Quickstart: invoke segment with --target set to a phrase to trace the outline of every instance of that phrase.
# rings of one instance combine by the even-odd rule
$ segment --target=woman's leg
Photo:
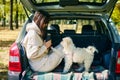
[[[54,70],[61,62],[64,57],[64,54],[60,51],[54,48],[52,48],[52,51],[50,51],[49,55],[46,56],[47,60],[44,65],[41,69],[43,72],[46,72]]]

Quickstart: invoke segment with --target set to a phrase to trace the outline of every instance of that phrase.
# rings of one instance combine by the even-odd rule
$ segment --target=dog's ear
[[[94,72],[90,72],[92,73],[89,73],[89,78],[90,80],[94,80],[95,75]]]

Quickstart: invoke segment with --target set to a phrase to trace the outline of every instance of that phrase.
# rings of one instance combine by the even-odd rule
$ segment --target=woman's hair
[[[41,35],[41,36],[44,40],[46,36],[46,29],[42,27],[43,24],[47,24],[49,22],[50,16],[47,12],[43,11],[36,11],[33,18],[34,21],[40,29],[42,34]]]
[[[44,19],[44,23],[48,23],[49,22],[50,14],[49,16],[48,12],[42,11],[36,11],[34,15],[34,16],[33,20],[36,21],[37,19],[42,20],[43,17]]]

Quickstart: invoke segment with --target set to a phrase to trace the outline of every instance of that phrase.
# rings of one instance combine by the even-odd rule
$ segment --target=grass
[[[3,47],[1,48],[0,46],[0,80],[7,80],[7,76],[8,68],[8,61],[9,57],[7,56],[9,56],[8,51],[8,47],[4,48]]]
[[[1,48],[0,52],[4,52],[6,50],[2,50]]]
[[[7,72],[8,67],[2,63],[0,63],[0,80],[7,80],[7,74],[8,70]]]
[[[10,47],[11,45],[15,40],[11,40],[9,41],[0,41],[0,46],[3,47]]]
[[[0,80],[7,80],[8,76],[7,77],[8,68],[9,54],[9,49],[11,45],[16,39],[21,28],[12,30],[11,29],[10,31],[8,27],[4,28],[0,26]]]

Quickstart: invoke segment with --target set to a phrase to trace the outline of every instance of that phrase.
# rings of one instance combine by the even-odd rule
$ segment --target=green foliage
[[[118,24],[120,21],[120,3],[117,3],[112,14],[112,18],[115,23]]]
[[[10,16],[10,0],[0,0],[0,20],[1,20],[1,18],[6,17],[7,20],[9,20],[9,16]],[[112,16],[111,16],[114,22],[115,22],[116,24],[120,24],[120,0],[118,0],[119,3],[117,3],[113,12]],[[17,0],[18,1],[18,3],[16,3],[16,0],[13,0],[13,17],[15,17],[16,14],[16,9],[17,9],[17,7],[16,6],[18,6],[18,10],[19,12],[18,15],[20,16],[22,14],[22,15],[25,15],[25,13],[23,9],[22,4],[20,3],[20,0]],[[50,1],[50,0],[45,0],[45,1]],[[40,0],[36,0],[36,1],[40,1]],[[54,0],[54,1],[58,1],[58,0]],[[14,19],[14,18],[13,19]]]
[[[1,18],[4,14],[5,11],[6,15],[6,18],[8,18],[10,13],[10,0],[5,0],[5,3],[4,5],[3,2],[4,0],[0,0],[0,13],[1,11],[0,16]],[[14,1],[13,6],[13,15],[14,17],[16,13],[16,9],[17,7],[15,6],[18,6],[19,14],[25,14],[23,9],[22,5],[19,0],[17,0],[18,2],[16,5],[15,0],[12,1]]]

